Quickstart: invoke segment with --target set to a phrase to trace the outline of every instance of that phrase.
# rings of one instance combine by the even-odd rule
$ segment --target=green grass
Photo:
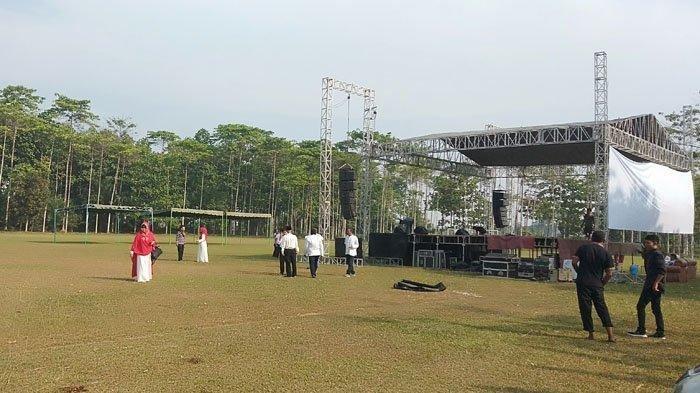
[[[194,264],[196,245],[186,246],[187,263],[174,262],[175,246],[164,244],[165,255],[157,262],[153,282],[141,285],[129,281],[129,236],[92,236],[85,245],[81,235],[59,235],[60,243],[52,244],[50,235],[10,233],[0,235],[0,385],[6,391],[58,392],[81,387],[90,392],[165,391],[209,392],[228,391],[409,391],[416,386],[422,391],[489,392],[569,392],[586,391],[665,392],[686,369],[700,362],[700,294],[698,283],[670,284],[663,303],[669,339],[664,342],[628,339],[622,331],[635,326],[635,305],[639,289],[628,284],[610,284],[606,294],[618,335],[618,344],[583,340],[573,285],[480,277],[448,272],[393,267],[361,267],[356,278],[345,279],[343,267],[321,265],[318,279],[311,280],[305,266],[300,266],[300,278],[280,278],[269,239],[229,239],[229,245],[220,245],[212,238],[209,265]],[[403,278],[431,282],[443,281],[449,289],[440,293],[410,293],[391,289],[392,283]]]

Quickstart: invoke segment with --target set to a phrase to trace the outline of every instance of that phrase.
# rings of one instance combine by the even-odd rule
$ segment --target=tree
[[[50,187],[48,177],[49,170],[48,160],[44,160],[34,165],[24,163],[18,164],[12,174],[12,181],[13,185],[12,192],[14,199],[23,201],[22,209],[17,209],[17,218],[19,222],[24,223],[24,230],[27,231],[30,226],[41,221],[41,216],[45,206],[48,202],[50,195]]]

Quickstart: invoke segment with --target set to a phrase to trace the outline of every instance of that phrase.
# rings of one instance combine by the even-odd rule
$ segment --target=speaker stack
[[[502,190],[494,190],[492,193],[492,205],[494,221],[496,228],[503,228],[508,226],[507,207],[507,195],[506,191]]]
[[[356,213],[355,184],[355,170],[349,165],[345,164],[339,168],[339,189],[341,209],[341,213],[344,219],[349,220],[354,220]]]

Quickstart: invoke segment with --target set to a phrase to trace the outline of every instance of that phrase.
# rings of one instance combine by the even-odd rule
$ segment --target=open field
[[[225,391],[402,391],[507,392],[665,392],[686,369],[700,362],[700,289],[697,281],[690,284],[670,284],[663,304],[669,339],[663,342],[629,339],[621,333],[636,324],[635,306],[639,288],[624,284],[608,286],[608,301],[618,335],[618,344],[606,344],[602,333],[594,343],[583,339],[573,285],[489,278],[411,268],[361,267],[356,278],[346,279],[340,266],[320,266],[319,279],[311,280],[305,266],[299,266],[300,278],[280,278],[268,239],[234,239],[223,247],[212,237],[209,265],[194,264],[195,244],[186,246],[187,263],[177,263],[175,246],[164,244],[164,256],[156,264],[153,282],[139,285],[129,280],[129,236],[92,236],[85,245],[81,235],[60,235],[62,243],[52,244],[50,234],[0,234],[0,382],[3,391],[60,392],[69,390],[94,392],[117,391],[157,392],[162,391],[212,392]],[[409,293],[391,289],[392,283],[404,278],[430,282],[444,281],[448,289],[440,293]]]

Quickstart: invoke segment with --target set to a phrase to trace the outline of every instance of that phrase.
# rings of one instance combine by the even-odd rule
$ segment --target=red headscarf
[[[199,231],[200,235],[203,235],[208,236],[208,231],[206,227],[204,226],[200,226]]]

